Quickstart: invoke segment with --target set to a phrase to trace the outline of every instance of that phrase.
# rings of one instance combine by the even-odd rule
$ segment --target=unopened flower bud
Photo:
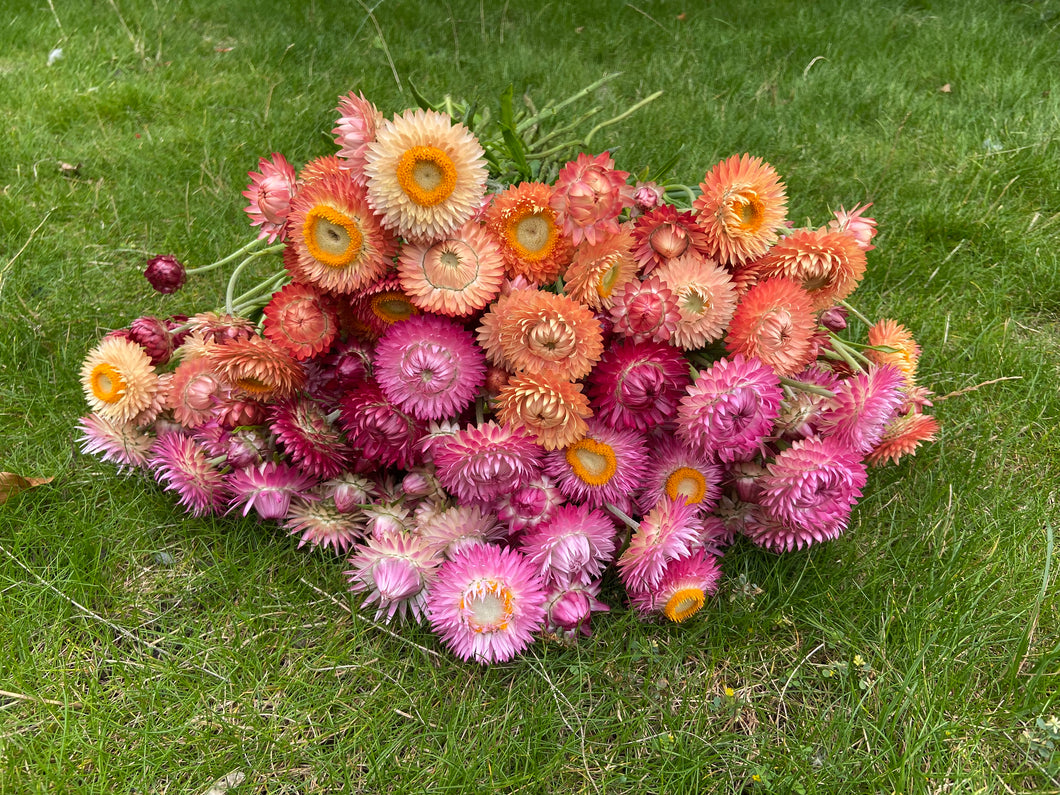
[[[164,294],[170,294],[179,290],[184,284],[186,280],[186,274],[184,266],[174,257],[170,255],[160,255],[149,259],[144,275],[155,290]]]

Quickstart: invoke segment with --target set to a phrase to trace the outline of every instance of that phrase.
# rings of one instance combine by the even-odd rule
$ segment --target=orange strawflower
[[[254,336],[246,339],[234,339],[213,348],[206,354],[206,360],[226,383],[255,399],[280,399],[291,396],[304,385],[306,377],[305,371],[294,357],[286,351],[263,337]]]
[[[755,263],[754,270],[758,279],[773,277],[786,277],[800,283],[811,296],[815,310],[821,310],[850,295],[863,277],[866,267],[866,256],[853,237],[846,233],[821,229],[799,229],[776,244],[767,255]]]
[[[742,354],[746,357],[756,357],[780,375],[791,376],[803,370],[816,356],[817,349],[814,340],[817,323],[813,314],[810,297],[800,285],[789,279],[771,278],[760,282],[746,292],[737,306],[726,335],[726,347],[730,354]]]
[[[898,367],[903,373],[909,386],[915,386],[915,377],[921,351],[910,331],[902,325],[891,319],[882,319],[868,330],[868,343],[872,346],[881,346],[895,349],[893,353],[870,349],[865,351],[867,358],[880,365],[892,364]]]
[[[892,420],[885,429],[881,440],[866,458],[867,463],[874,466],[881,466],[890,461],[896,464],[902,456],[913,454],[921,442],[933,441],[939,428],[938,424],[933,416],[915,412],[899,416]]]
[[[546,372],[536,374],[522,373],[512,378],[507,385],[501,388],[498,398],[497,415],[500,422],[523,427],[534,436],[539,444],[547,450],[555,450],[565,448],[583,438],[588,428],[586,420],[592,416],[588,398],[583,394],[581,385]]]
[[[522,276],[534,285],[552,284],[570,261],[573,246],[557,225],[555,212],[550,205],[553,193],[552,187],[543,183],[525,182],[497,194],[486,212],[487,226],[498,241],[507,272],[511,277]]]
[[[609,309],[614,303],[613,294],[636,277],[638,266],[632,255],[633,237],[629,225],[624,225],[617,234],[599,238],[595,244],[584,242],[578,248],[565,276],[564,293],[595,310]]]

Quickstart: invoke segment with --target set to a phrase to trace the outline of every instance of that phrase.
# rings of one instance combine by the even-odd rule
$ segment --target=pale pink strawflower
[[[818,434],[821,413],[827,408],[831,400],[830,395],[795,387],[787,390],[774,425],[774,434],[789,441]],[[801,372],[792,377],[790,381],[805,384],[811,388],[824,390],[833,396],[840,382],[839,378],[832,370],[816,365],[812,365]]]
[[[461,502],[491,502],[502,494],[512,492],[538,477],[541,471],[543,453],[530,434],[520,427],[488,421],[457,432],[435,448],[433,454],[437,477],[444,487]]]
[[[129,468],[146,468],[155,439],[154,435],[132,423],[120,423],[95,414],[82,417],[79,423],[81,430],[80,443],[82,452],[99,456],[103,460],[117,464],[120,471]]]
[[[415,531],[427,548],[435,554],[449,558],[468,547],[484,545],[499,541],[507,536],[507,527],[498,522],[497,518],[476,505],[459,505],[447,509],[432,517]]]
[[[410,413],[403,411],[388,400],[378,385],[370,381],[366,381],[349,390],[340,401],[340,411],[339,424],[346,433],[348,443],[360,457],[367,462],[402,468],[414,466],[419,460],[416,445],[423,434],[424,424]]]
[[[617,561],[619,576],[628,591],[647,591],[658,585],[665,571],[666,564],[673,559],[691,554],[696,546],[699,536],[699,525],[696,508],[683,500],[673,500],[666,497],[648,512],[633,532],[628,546]]]
[[[236,470],[227,476],[226,483],[231,493],[230,505],[232,509],[243,506],[242,514],[246,516],[253,508],[262,519],[281,519],[287,515],[292,500],[295,496],[311,499],[310,492],[317,480],[285,463],[268,461],[257,465]]]
[[[795,442],[767,465],[768,474],[759,479],[762,491],[760,503],[774,517],[802,533],[794,542],[797,548],[816,541],[833,537],[845,529],[852,509],[867,481],[867,472],[860,455],[832,439],[812,438]]]
[[[755,358],[747,359],[738,355],[730,359],[721,359],[700,374],[679,404],[677,436],[694,450],[707,455],[716,455],[724,462],[749,456],[761,448],[764,439],[771,433],[772,425],[778,413],[783,394],[777,374]]]
[[[559,585],[575,584],[585,586],[597,579],[612,560],[615,551],[616,527],[613,519],[605,511],[584,505],[567,505],[556,510],[551,518],[526,531],[521,538],[519,547],[530,563],[536,566],[539,574],[550,584]]]
[[[572,584],[550,585],[546,601],[546,610],[545,631],[573,640],[580,635],[587,637],[591,636],[591,617],[593,613],[610,611],[609,606],[598,599],[601,583],[597,581],[586,585]]]
[[[544,623],[546,591],[544,584],[530,563],[516,550],[487,545],[466,549],[440,567],[427,599],[427,610],[431,626],[446,646],[463,660],[474,660],[483,664],[508,661],[527,648]]]
[[[587,391],[597,419],[615,428],[648,431],[672,419],[676,413],[678,404],[691,382],[688,363],[679,351],[673,347],[659,342],[635,342],[628,340],[611,345],[604,353],[589,377]]]
[[[377,492],[375,485],[367,477],[347,471],[320,484],[321,493],[324,497],[332,500],[339,511],[346,513],[356,513],[376,496]]]
[[[363,527],[357,520],[355,515],[338,510],[333,500],[320,498],[319,489],[312,499],[293,499],[284,526],[292,535],[299,537],[298,548],[305,546],[328,548],[339,554],[345,553],[353,542],[363,534]]]
[[[213,418],[217,399],[227,392],[227,388],[214,370],[212,365],[206,358],[196,358],[182,361],[173,372],[173,377],[167,397],[167,406],[173,410],[174,418],[186,428],[196,428]]]
[[[820,435],[834,439],[838,443],[861,455],[868,454],[879,442],[887,425],[897,413],[904,400],[902,389],[905,384],[905,378],[901,370],[893,365],[871,366],[867,373],[858,373],[842,381],[836,386],[834,398],[829,400],[818,422]]]
[[[870,243],[877,233],[877,221],[873,218],[867,217],[863,214],[871,207],[872,203],[857,206],[849,212],[842,207],[834,213],[834,219],[828,223],[828,228],[832,231],[844,231],[852,236],[863,251],[870,251],[876,247]]]
[[[547,475],[556,481],[561,492],[572,501],[596,507],[611,503],[626,511],[641,488],[647,457],[646,441],[639,431],[627,429],[614,429],[592,417],[584,437],[564,448],[546,453],[544,468]]]
[[[286,220],[290,211],[291,201],[298,189],[296,171],[281,153],[272,153],[271,159],[264,157],[260,159],[257,172],[249,172],[251,182],[243,193],[250,203],[245,210],[251,220],[251,225],[260,227],[258,235],[259,239],[267,239],[270,244],[279,237],[282,241],[286,236]]]
[[[368,594],[362,603],[362,608],[376,604],[375,620],[389,622],[396,616],[409,616],[419,624],[425,616],[427,589],[433,580],[442,559],[431,552],[418,537],[402,532],[390,532],[368,538],[364,544],[357,545],[349,561],[351,568],[346,574],[351,592]]]
[[[269,427],[280,445],[294,464],[300,469],[320,479],[332,478],[346,470],[352,456],[352,452],[332,418],[317,402],[305,397],[298,397],[277,403],[272,407]]]
[[[669,561],[658,584],[651,589],[629,593],[630,603],[642,616],[661,615],[676,623],[684,622],[702,609],[707,599],[717,593],[721,577],[721,570],[714,556],[700,549],[690,555]]]
[[[603,235],[618,233],[619,229],[618,217],[623,209],[633,205],[633,189],[627,184],[628,172],[617,170],[612,158],[605,152],[594,156],[580,153],[574,161],[569,162],[560,170],[551,200],[551,206],[556,213],[556,222],[576,246],[584,240],[594,245]]]
[[[367,181],[364,171],[368,146],[375,138],[376,130],[385,120],[374,104],[364,97],[363,92],[354,95],[352,91],[339,99],[338,111],[339,115],[336,127],[332,130],[338,150],[339,166],[352,174],[354,181],[363,186]]]
[[[192,515],[198,517],[220,514],[230,495],[225,476],[217,463],[209,457],[205,449],[191,437],[179,432],[166,432],[158,438],[152,450],[150,466],[159,482],[168,490],[175,491],[179,496],[179,503],[187,508]]]
[[[381,492],[377,500],[360,506],[360,512],[364,519],[365,529],[366,534],[374,537],[396,532],[411,532],[415,524],[408,504],[402,498],[395,499],[390,495]]]
[[[418,315],[390,327],[378,341],[373,358],[375,376],[383,393],[398,406],[424,421],[439,420],[459,414],[471,404],[485,381],[486,363],[484,354],[476,344],[473,335],[456,322],[436,315]]]

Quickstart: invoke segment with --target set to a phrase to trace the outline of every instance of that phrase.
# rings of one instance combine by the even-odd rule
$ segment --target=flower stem
[[[617,518],[633,531],[636,531],[639,527],[639,523],[623,511],[616,506],[610,503],[604,503],[604,507]]]
[[[664,196],[668,198],[670,194],[682,194],[687,197],[690,208],[694,203],[697,196],[691,187],[683,184],[670,184],[663,186]]]
[[[248,256],[235,268],[230,276],[226,290],[225,310],[227,314],[233,314],[234,306],[234,298],[235,286],[242,271],[258,257],[267,254],[276,252],[283,249],[283,245],[277,245],[254,252]]]
[[[854,307],[843,299],[836,302],[853,314],[867,326],[871,328],[874,324]]]
[[[555,117],[559,110],[571,104],[588,95],[607,82],[617,77],[620,73],[615,72],[606,75],[555,105],[548,106],[517,124],[516,131],[520,133],[533,126],[543,119],[546,115],[550,117]]]
[[[804,392],[831,398],[835,397],[835,393],[823,387],[796,380],[783,376],[778,376],[781,384],[787,387]]]
[[[653,101],[663,94],[664,92],[660,90],[655,92],[639,102],[630,107],[622,113],[599,124],[591,130],[584,140],[584,145],[588,150],[592,138],[597,132],[605,127],[618,122],[629,116],[642,107]]]
[[[207,272],[218,268],[231,262],[250,251],[261,246],[264,242],[264,238],[255,238],[247,244],[236,251],[217,261],[208,265],[191,268],[187,268],[185,272],[188,274],[195,274]]]

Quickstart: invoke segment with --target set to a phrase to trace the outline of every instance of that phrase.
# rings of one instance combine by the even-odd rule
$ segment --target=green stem
[[[847,345],[845,341],[833,334],[829,334],[832,342],[832,350],[839,354],[842,359],[855,370],[859,372],[864,372],[866,366],[870,366],[871,362],[863,355]]]
[[[844,300],[840,300],[836,302],[853,314],[867,326],[871,328],[874,324],[854,307]]]
[[[234,306],[234,298],[235,286],[239,277],[243,270],[257,258],[266,254],[273,253],[284,248],[283,244],[279,244],[253,253],[247,257],[235,268],[230,276],[226,289],[225,308],[227,314],[233,314]]]
[[[604,507],[617,518],[633,531],[638,530],[640,524],[616,506],[610,503],[604,503]]]
[[[517,124],[516,131],[521,133],[526,129],[533,126],[546,116],[555,117],[558,111],[584,97],[620,74],[616,72],[608,74],[555,105],[545,107],[540,111]]]
[[[255,238],[247,244],[236,251],[217,261],[208,265],[185,269],[187,274],[195,274],[207,272],[216,269],[237,259],[249,251],[261,246],[264,242],[264,238]]]
[[[683,194],[687,197],[690,208],[694,203],[697,197],[696,194],[691,187],[683,184],[672,184],[663,187],[664,197],[667,197],[670,193]]]
[[[596,132],[629,116],[645,105],[653,101],[663,94],[661,90],[655,92],[639,102],[635,104],[619,115],[614,117],[599,124],[591,130],[584,140],[585,147],[589,150],[591,140]]]
[[[823,387],[796,380],[783,376],[779,376],[780,382],[784,386],[804,392],[830,398],[835,397],[835,393]]]

